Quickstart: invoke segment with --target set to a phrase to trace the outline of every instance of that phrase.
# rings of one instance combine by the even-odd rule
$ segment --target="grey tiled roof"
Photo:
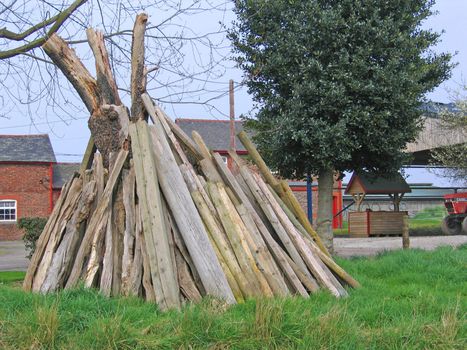
[[[56,162],[55,155],[49,138],[47,134],[41,134],[39,135],[0,135],[0,162],[4,161],[21,162]]]
[[[58,188],[58,189],[62,188],[66,181],[68,181],[74,173],[79,171],[80,163],[57,163],[53,165],[53,188]]]
[[[207,146],[212,150],[219,151],[228,151],[230,148],[230,125],[228,120],[217,120],[195,119],[176,119],[175,121],[181,128],[181,129],[191,137],[192,131],[197,131],[202,137]],[[235,134],[237,134],[243,130],[243,121],[235,121]],[[237,151],[244,151],[246,150],[238,138],[236,138],[236,147]]]

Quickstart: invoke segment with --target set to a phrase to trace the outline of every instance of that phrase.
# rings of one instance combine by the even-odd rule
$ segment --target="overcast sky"
[[[444,83],[433,92],[428,95],[429,99],[440,102],[449,102],[452,91],[458,91],[467,73],[467,0],[438,0],[434,9],[440,12],[425,23],[425,28],[431,28],[438,32],[444,30],[442,41],[434,50],[455,53],[454,61],[459,64],[453,71],[452,78]],[[66,162],[72,161],[79,162],[89,137],[86,120],[88,116],[84,115],[76,116],[76,120],[65,123],[49,118],[48,122],[42,122],[32,125],[29,116],[25,115],[10,116],[10,119],[0,119],[0,134],[26,134],[49,133],[58,160]],[[225,96],[214,101],[216,108],[225,113],[210,112],[198,105],[188,105],[164,106],[170,116],[186,118],[210,118],[225,119],[228,112],[228,98]],[[246,113],[251,110],[252,104],[251,100],[244,89],[239,89],[236,93],[236,115]],[[412,182],[434,182],[439,185],[448,185],[447,181],[434,178],[429,172],[414,171],[415,174],[408,179]],[[187,24],[197,27],[210,25],[207,21],[214,23],[221,21],[230,22],[233,18],[233,14],[229,12],[224,14],[224,18],[216,18],[210,15]],[[219,87],[225,87],[227,93],[228,80],[233,78],[236,82],[241,82],[241,72],[233,68],[227,71],[225,76],[219,80]]]

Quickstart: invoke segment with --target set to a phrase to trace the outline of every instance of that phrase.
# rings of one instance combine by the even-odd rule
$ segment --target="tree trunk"
[[[333,252],[333,234],[332,225],[333,213],[332,209],[333,193],[333,188],[334,178],[332,169],[325,169],[319,172],[318,183],[318,199],[317,222],[317,232],[325,246],[332,255]]]

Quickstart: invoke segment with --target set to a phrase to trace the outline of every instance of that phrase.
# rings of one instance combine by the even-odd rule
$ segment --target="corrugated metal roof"
[[[13,162],[56,162],[55,156],[48,134],[40,134],[38,135],[0,135],[0,162],[4,161]]]
[[[187,135],[191,137],[192,131],[197,131],[202,137],[207,146],[212,150],[221,151],[228,151],[230,148],[230,120],[218,120],[196,119],[184,119],[180,118],[175,120],[176,123]],[[235,121],[235,134],[237,134],[243,130],[243,121]],[[246,151],[239,139],[236,137],[236,147],[237,151]]]

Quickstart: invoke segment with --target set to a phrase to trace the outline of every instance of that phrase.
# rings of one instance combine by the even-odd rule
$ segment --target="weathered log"
[[[243,178],[249,187],[255,198],[258,203],[270,222],[285,249],[288,253],[292,259],[303,271],[307,271],[307,267],[300,254],[287,233],[269,202],[261,190],[250,172],[244,167],[240,167],[240,172]],[[311,274],[309,277],[312,278]]]
[[[178,251],[180,252],[189,267],[194,282],[201,295],[206,295],[206,292],[199,275],[197,271],[194,263],[189,253],[181,235],[180,232],[172,215],[170,215],[170,218],[174,242]]]
[[[97,148],[96,148],[93,137],[91,136],[90,136],[80,167],[79,173],[82,174],[90,167],[94,160],[94,156]]]
[[[30,291],[32,288],[32,284],[34,276],[41,261],[44,252],[46,248],[52,232],[56,225],[64,204],[71,185],[74,181],[76,174],[67,182],[66,182],[62,189],[62,192],[56,204],[55,205],[51,215],[48,220],[36,244],[36,248],[29,264],[23,283],[23,289],[26,291]]]
[[[232,217],[228,207],[225,202],[229,198],[226,196],[222,196],[216,184],[212,183],[208,183],[208,190],[215,206],[221,223],[227,236],[234,253],[245,276],[245,277],[251,286],[251,290],[247,295],[261,296],[263,291],[272,296],[272,292],[264,277],[256,266],[256,262],[244,237]]]
[[[135,233],[134,252],[133,259],[129,276],[129,284],[127,293],[128,295],[139,296],[140,292],[142,280],[143,268],[142,243],[142,225],[140,213],[139,208],[139,204],[135,204],[134,215],[135,213]]]
[[[165,120],[166,124],[167,124],[171,131],[181,143],[182,145],[197,162],[203,158],[197,146],[184,131],[161,110],[157,105],[153,105],[154,109],[154,114],[149,116],[154,124],[157,117],[160,121]]]
[[[77,206],[70,221],[68,222],[62,239],[56,251],[53,255],[52,261],[43,284],[39,290],[44,293],[56,291],[59,288],[63,287],[64,281],[71,267],[71,264],[76,254],[77,246],[81,240],[80,233],[80,227],[84,220],[86,220],[89,214],[90,209],[95,196],[96,181],[90,181],[84,186]]]
[[[143,233],[141,236],[141,247],[143,266],[143,276],[142,283],[145,293],[146,300],[150,302],[156,302],[155,288],[153,287],[151,273],[150,263],[148,254],[146,250],[147,245]]]
[[[202,298],[201,294],[196,286],[196,284],[191,275],[189,267],[187,263],[178,249],[175,250],[175,255],[177,270],[178,282],[180,287],[180,291],[187,300],[194,302],[199,302]]]
[[[162,210],[161,195],[158,184],[159,176],[153,156],[152,145],[145,120],[140,120],[130,126],[133,155],[134,155],[138,197],[140,198],[141,211],[143,226],[143,232],[146,244],[146,251],[148,255],[152,280],[157,303],[162,309],[177,308],[180,306],[178,282],[175,268],[172,264],[172,260],[168,237],[168,229],[165,225],[164,216]]]
[[[285,254],[272,236],[249,199],[234,176],[223,161],[219,154],[215,153],[213,156],[221,175],[226,183],[241,202],[245,205],[248,215],[252,218],[275,260],[280,267],[288,281],[296,292],[304,296],[308,295],[288,262],[284,257]]]
[[[130,168],[122,170],[123,194],[123,202],[125,210],[125,231],[123,239],[122,273],[122,294],[127,295],[130,287],[130,281],[131,271],[133,264],[134,257],[135,227],[136,222],[135,213],[135,172],[133,162],[130,160]]]
[[[152,116],[155,123],[155,127],[151,128],[153,138],[157,169],[160,176],[160,185],[182,236],[202,281],[207,293],[225,300],[227,303],[235,303],[235,299],[213,249],[200,217],[192,200],[185,182],[172,153],[164,132],[163,127],[157,118],[154,106],[148,95],[143,94],[142,98],[147,111]]]
[[[267,183],[271,185],[277,191],[281,192],[282,190],[277,179],[273,175],[266,164],[262,158],[254,145],[248,137],[245,131],[241,131],[237,136],[248,151],[249,156],[254,162],[257,166]]]
[[[241,293],[237,293],[233,290],[237,301],[246,296],[254,296],[253,290],[249,282],[245,277],[240,267],[229,243],[228,242],[226,237],[215,217],[213,212],[209,209],[202,195],[197,191],[193,191],[191,194],[195,204],[202,218],[213,244],[217,249],[222,258],[239,288]],[[229,279],[229,284],[232,288],[232,283]],[[224,272],[227,269],[223,268]]]
[[[113,251],[114,247],[113,240],[114,236],[112,232],[113,228],[113,219],[114,211],[109,207],[109,214],[107,218],[106,228],[105,235],[105,240],[104,247],[105,245],[105,250],[102,263],[102,272],[100,278],[99,288],[101,293],[106,296],[110,296],[112,291],[113,266],[114,262],[113,257]]]
[[[146,91],[146,83],[144,61],[145,52],[144,43],[144,35],[148,18],[147,14],[144,13],[137,15],[133,29],[131,51],[131,102],[132,100],[131,109],[131,119],[134,121],[147,118],[147,114],[141,99],[141,95]]]
[[[49,57],[62,72],[78,93],[90,113],[97,109],[101,104],[100,96],[97,85],[97,81],[91,75],[77,56],[74,50],[70,48],[64,40],[54,33],[44,44],[42,47]]]
[[[50,236],[39,266],[33,281],[33,291],[39,291],[45,279],[47,271],[52,261],[53,254],[55,251],[62,237],[69,219],[70,220],[77,205],[79,196],[80,196],[82,187],[82,180],[79,178],[75,178],[72,184],[62,209],[60,216],[58,217],[56,225],[52,228],[53,230]]]
[[[274,177],[254,145],[248,137],[246,132],[242,131],[237,135],[242,143],[248,151],[250,156],[259,169],[265,180],[270,185],[289,207],[316,242],[322,251],[330,257],[329,253],[314,229],[311,226],[301,206],[296,198],[292,193],[286,181],[279,181]]]
[[[314,240],[322,252],[329,257],[331,256],[321,239],[317,233],[313,228],[306,215],[302,207],[293,193],[288,184],[285,180],[281,180],[280,184],[283,190],[281,198],[286,204],[291,203],[288,206],[296,216],[300,223]]]
[[[125,228],[125,212],[123,198],[123,186],[121,180],[114,195],[112,211],[112,241],[113,247],[112,251],[113,267],[112,287],[111,291],[112,295],[119,295],[121,290],[122,265],[123,247],[123,243]]]
[[[90,287],[94,284],[96,275],[99,269],[103,257],[104,233],[105,235],[106,225],[99,230],[96,230],[92,239],[91,247],[91,251],[85,272],[84,281],[86,287]],[[96,196],[91,209],[91,219],[96,210],[104,193],[105,185],[105,171],[103,164],[102,155],[99,153],[95,153],[93,161],[93,178],[96,183]],[[104,216],[109,215],[106,212]],[[90,222],[90,217],[87,221]]]
[[[92,216],[90,221],[87,225],[86,231],[77,254],[73,267],[65,287],[67,289],[75,286],[81,274],[81,273],[85,259],[90,253],[92,240],[95,232],[102,229],[102,225],[106,225],[107,221],[104,216],[109,207],[113,192],[125,161],[128,155],[128,151],[123,149],[118,154],[117,159],[108,179],[106,186],[98,207]]]
[[[286,259],[293,270],[294,272],[306,288],[311,292],[315,292],[319,290],[319,285],[317,284],[315,279],[311,279],[306,271],[303,270],[297,265],[295,263],[287,254],[284,254],[284,258]],[[308,292],[307,295],[308,297]]]
[[[325,265],[318,259],[315,256],[311,251],[298,231],[277,202],[267,186],[259,176],[253,173],[253,177],[270,204],[290,238],[302,257],[305,263],[314,276],[322,286],[324,286],[331,291],[331,293],[338,297],[343,296],[347,296],[347,292],[335,278]]]
[[[112,72],[107,50],[105,46],[104,37],[103,33],[90,28],[89,27],[86,31],[87,38],[95,59],[96,73],[97,78],[96,81],[101,100],[103,104],[121,105],[122,103],[119,96],[117,86],[114,78]]]
[[[354,279],[344,270],[331,258],[325,254],[320,248],[316,246],[316,242],[312,238],[294,215],[281,199],[280,199],[275,191],[270,187],[271,194],[273,194],[276,200],[289,218],[294,225],[302,235],[306,242],[310,247],[328,267],[331,271],[344,281],[354,288],[359,288],[360,284]]]

